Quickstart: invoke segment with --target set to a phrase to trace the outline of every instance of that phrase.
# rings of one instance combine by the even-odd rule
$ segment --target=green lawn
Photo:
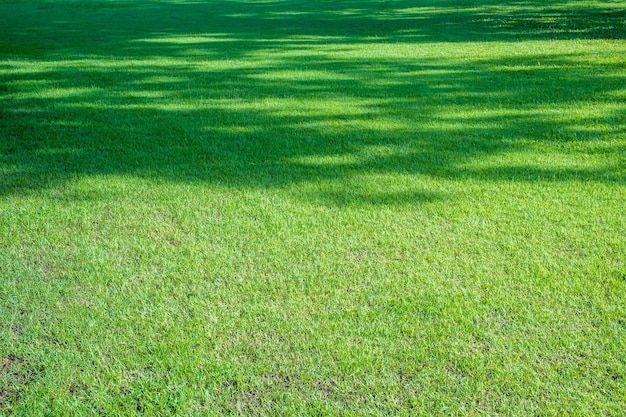
[[[622,416],[626,407],[626,1],[525,0],[264,0],[0,0],[0,416],[216,416],[220,415],[377,416],[387,415]]]

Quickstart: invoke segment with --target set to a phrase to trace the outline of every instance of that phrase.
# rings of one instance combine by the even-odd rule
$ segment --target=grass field
[[[377,416],[386,415],[623,416],[626,409],[626,1],[322,0],[136,0],[0,0],[0,416],[187,416],[248,415]]]

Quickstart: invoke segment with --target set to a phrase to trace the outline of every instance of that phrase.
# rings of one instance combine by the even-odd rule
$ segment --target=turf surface
[[[626,395],[626,1],[435,1],[421,0],[146,1],[0,0],[0,415],[586,415],[624,415]]]

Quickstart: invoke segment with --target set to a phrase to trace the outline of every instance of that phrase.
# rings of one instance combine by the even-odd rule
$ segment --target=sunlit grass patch
[[[0,194],[0,414],[15,415],[620,415],[626,406],[626,251],[626,204],[625,6],[624,2],[366,1],[14,1],[0,1]]]

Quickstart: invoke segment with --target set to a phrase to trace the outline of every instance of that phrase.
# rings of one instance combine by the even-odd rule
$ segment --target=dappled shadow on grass
[[[507,52],[498,58],[452,56],[416,55],[414,47],[436,41],[506,41],[574,37],[603,38],[607,24],[615,29],[622,16],[614,11],[580,9],[554,3],[567,30],[558,31],[529,27],[526,20],[540,19],[534,3],[496,3],[457,9],[452,4],[414,6],[413,2],[366,3],[340,2],[333,8],[324,3],[284,2],[249,4],[224,0],[216,3],[182,3],[151,2],[99,9],[99,19],[80,23],[80,5],[70,3],[36,11],[57,17],[35,30],[16,23],[11,28],[14,40],[41,42],[1,64],[0,77],[3,87],[0,109],[2,136],[0,193],[21,193],[89,175],[130,175],[144,178],[207,183],[223,187],[271,188],[320,183],[328,188],[309,192],[311,201],[340,205],[418,204],[443,197],[440,193],[414,187],[420,181],[394,187],[394,182],[407,178],[490,181],[623,181],[623,166],[614,163],[603,166],[566,167],[519,159],[499,164],[500,155],[531,154],[537,145],[564,158],[604,152],[608,155],[623,153],[624,148],[610,148],[611,140],[624,136],[623,107],[618,96],[625,87],[621,63],[593,64],[593,59],[580,54]],[[522,8],[526,13],[514,17],[524,24],[511,26],[509,12]],[[382,44],[384,53],[374,54],[363,44]],[[465,28],[451,39],[450,24]],[[598,106],[598,111],[575,112],[581,106]],[[53,32],[58,46],[45,49]],[[371,187],[359,190],[353,186],[372,180]],[[389,176],[386,181],[368,179],[375,175]],[[491,158],[491,165],[474,164]],[[78,17],[69,13],[78,6]]]
[[[426,1],[396,0],[376,2],[350,0],[332,1],[271,1],[255,2],[236,0],[210,1],[129,1],[85,2],[76,1],[19,3],[2,5],[9,24],[5,30],[5,52],[19,53],[30,48],[49,54],[57,51],[61,57],[98,53],[110,46],[116,46],[111,56],[142,57],[154,52],[146,43],[159,44],[158,52],[168,56],[188,53],[195,47],[202,47],[202,53],[213,58],[238,58],[253,49],[283,49],[280,41],[297,39],[299,46],[303,48],[322,42],[329,44],[359,42],[475,42],[556,39],[626,39],[626,10],[618,4],[591,6],[573,1]],[[186,43],[183,49],[178,41]],[[46,38],[42,33],[54,35]]]

